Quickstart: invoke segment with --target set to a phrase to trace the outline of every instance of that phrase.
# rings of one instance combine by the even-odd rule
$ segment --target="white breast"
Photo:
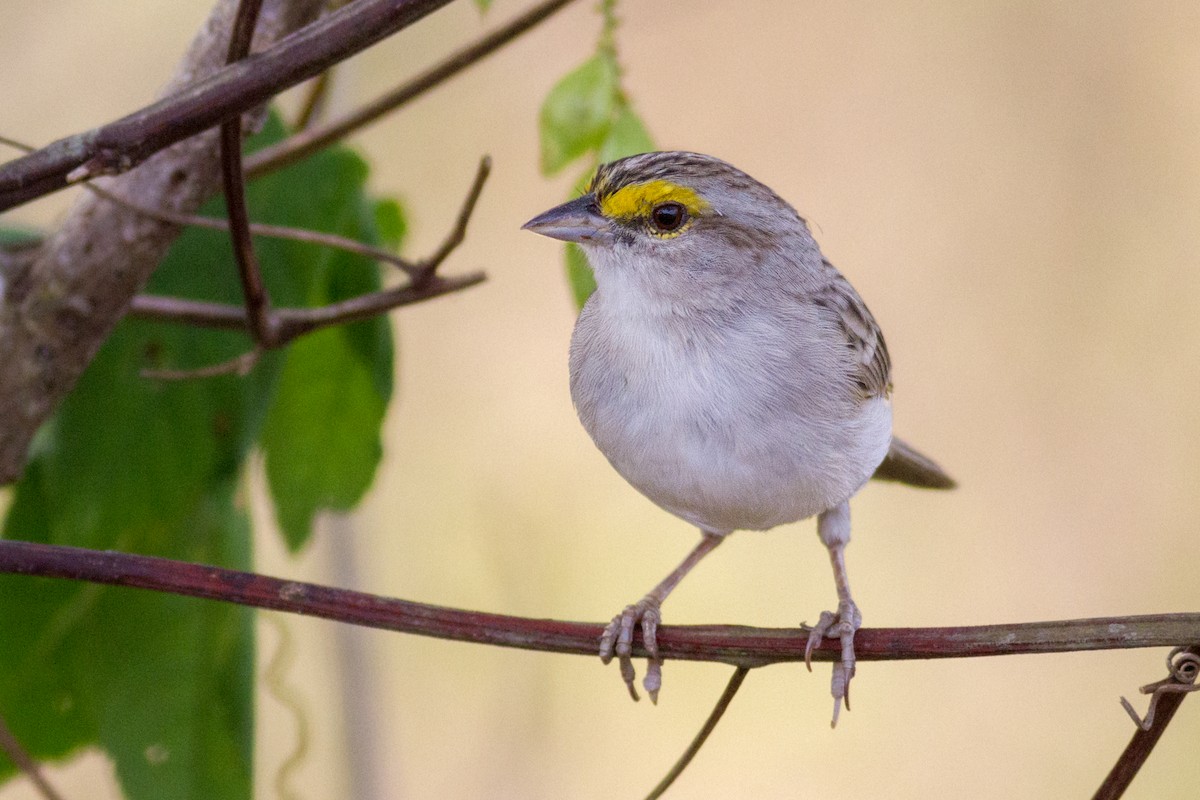
[[[580,419],[597,445],[621,475],[656,504],[706,530],[765,529],[815,515],[849,498],[865,483],[885,455],[891,436],[891,404],[883,398],[861,402],[847,386],[836,340],[816,335],[819,320],[803,308],[736,316],[716,321],[651,315],[618,294],[592,297],[576,325],[571,348],[571,391]]]

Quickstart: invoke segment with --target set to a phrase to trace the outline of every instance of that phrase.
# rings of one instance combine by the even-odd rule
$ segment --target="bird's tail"
[[[956,487],[956,482],[935,462],[898,438],[893,437],[887,454],[873,475],[873,479],[898,482],[922,488],[949,489]]]

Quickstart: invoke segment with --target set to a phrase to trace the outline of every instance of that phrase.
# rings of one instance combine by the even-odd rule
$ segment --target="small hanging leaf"
[[[565,261],[568,280],[577,309],[581,309],[587,300],[596,289],[596,284],[593,272],[581,247],[574,243],[568,243],[565,248]]]
[[[598,151],[600,163],[605,163],[632,155],[653,151],[656,147],[642,120],[628,103],[622,103]]]
[[[541,148],[541,167],[544,174],[551,175],[583,154],[598,147],[608,133],[617,100],[617,77],[615,65],[609,56],[597,54],[567,75],[553,88],[542,105],[539,120]]]

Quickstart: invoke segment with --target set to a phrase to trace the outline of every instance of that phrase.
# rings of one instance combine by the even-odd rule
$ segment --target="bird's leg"
[[[633,629],[640,624],[643,642],[648,656],[647,671],[642,684],[655,704],[661,683],[662,661],[659,657],[656,636],[662,602],[691,569],[724,540],[724,535],[702,530],[702,539],[680,564],[672,572],[637,603],[628,606],[607,625],[600,639],[600,657],[606,665],[615,655],[619,662],[621,675],[634,701],[640,699],[634,687],[635,672],[632,662]]]
[[[811,651],[825,637],[839,637],[841,645],[841,660],[834,663],[831,687],[834,704],[832,727],[836,725],[843,700],[849,710],[849,684],[855,673],[854,635],[861,625],[861,615],[851,596],[845,564],[844,552],[850,538],[849,502],[844,502],[818,516],[818,534],[823,544],[827,547],[832,565],[839,602],[836,614],[826,611],[822,612],[818,623],[810,629],[805,652],[806,664],[811,672]]]

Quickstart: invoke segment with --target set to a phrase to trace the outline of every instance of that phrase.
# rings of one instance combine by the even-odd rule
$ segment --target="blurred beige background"
[[[857,498],[849,569],[868,626],[927,626],[1197,610],[1200,340],[1200,5],[1190,1],[1070,4],[1027,2],[625,2],[619,40],[628,88],[659,144],[719,154],[772,186],[810,220],[827,255],[852,279],[884,327],[895,366],[897,431],[942,461],[962,485],[951,495],[872,485]],[[570,409],[565,354],[573,316],[557,246],[517,229],[527,218],[566,197],[575,174],[546,182],[537,171],[536,109],[550,86],[590,51],[599,23],[590,2],[579,2],[496,57],[355,139],[374,163],[373,187],[402,197],[412,213],[411,254],[431,251],[448,227],[480,153],[491,153],[497,165],[466,242],[444,269],[487,269],[487,285],[396,314],[400,377],[384,467],[349,531],[328,529],[297,562],[284,559],[259,504],[262,570],[331,582],[331,536],[358,548],[359,588],[415,600],[524,615],[600,621],[641,595],[691,547],[695,533],[628,488],[590,444]],[[861,665],[851,714],[829,731],[828,667],[775,666],[755,673],[671,798],[1090,797],[1134,729],[1116,699],[1163,675],[1163,650]],[[668,663],[660,706],[629,703],[615,670],[590,659],[500,650],[373,632],[363,634],[368,680],[357,689],[376,721],[342,719],[334,624],[292,619],[302,665],[292,675],[308,698],[313,748],[296,781],[304,798],[349,797],[348,751],[373,752],[386,798],[638,798],[657,782],[697,730],[730,673],[726,666]],[[0,36],[0,133],[43,143],[123,114],[150,100],[206,11],[209,0],[5,0]],[[813,617],[833,600],[832,577],[810,521],[762,535],[740,533],[691,576],[665,606],[666,623],[732,622],[785,627]],[[373,96],[527,5],[499,0],[485,19],[464,0],[344,66],[337,74],[338,108]],[[1187,702],[1128,797],[1185,798],[1200,794],[1200,701]],[[276,797],[269,780],[295,741],[295,724],[272,698],[261,699],[259,797]],[[91,797],[112,771],[94,754],[52,772],[69,798]],[[6,216],[5,222],[54,223],[70,198],[62,195]],[[3,800],[34,796],[16,783],[0,791]],[[264,655],[278,636],[263,626]]]

